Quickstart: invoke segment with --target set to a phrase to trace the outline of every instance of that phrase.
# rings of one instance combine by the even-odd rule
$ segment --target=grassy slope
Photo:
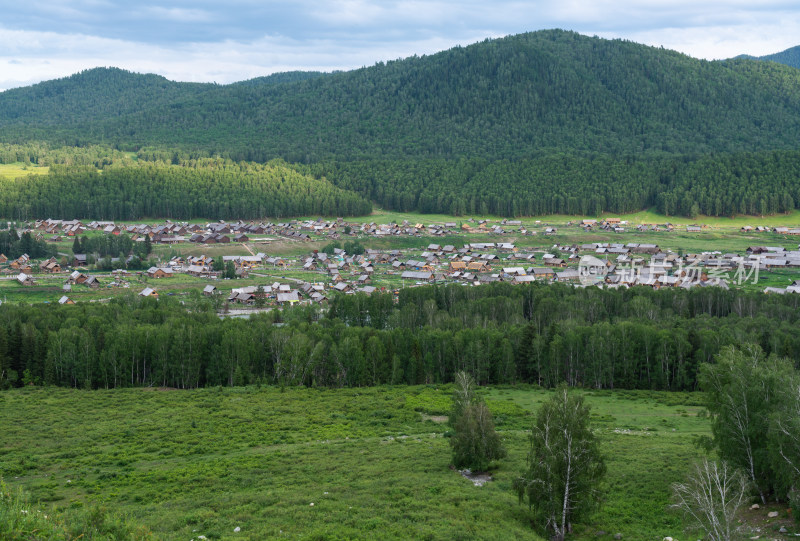
[[[512,388],[488,389],[489,403],[510,453],[494,472],[495,481],[479,489],[448,469],[449,449],[442,425],[422,418],[421,414],[441,415],[449,410],[448,388],[408,387],[329,390],[253,388],[163,392],[151,390],[83,391],[60,389],[29,389],[0,393],[0,426],[5,427],[0,459],[0,473],[11,486],[22,486],[47,507],[72,508],[102,503],[151,528],[158,539],[187,539],[201,534],[219,539],[291,537],[312,538],[537,539],[530,529],[526,508],[518,506],[509,486],[524,466],[530,413],[546,396],[546,391]],[[666,512],[669,483],[679,479],[698,452],[690,442],[695,435],[708,433],[708,421],[697,416],[698,395],[596,392],[586,394],[594,409],[593,419],[608,457],[607,501],[594,518],[577,529],[577,539],[594,539],[597,530],[624,534],[626,539],[653,539],[681,533],[680,518]]]

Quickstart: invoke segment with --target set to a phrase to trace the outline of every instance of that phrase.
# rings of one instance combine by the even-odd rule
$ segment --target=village
[[[642,224],[633,226],[622,219],[568,221],[560,224],[524,223],[520,220],[471,219],[428,224],[408,222],[364,223],[317,219],[269,223],[243,222],[120,224],[108,221],[40,220],[26,225],[25,231],[57,247],[57,255],[34,262],[25,254],[11,260],[0,253],[0,271],[7,276],[0,284],[8,286],[10,277],[17,288],[2,287],[0,293],[24,303],[26,288],[40,292],[35,298],[65,304],[81,300],[101,300],[125,289],[147,297],[182,294],[195,288],[221,305],[280,306],[302,303],[325,303],[332,294],[391,292],[418,285],[455,283],[472,286],[495,282],[513,283],[552,282],[608,287],[720,287],[726,289],[747,284],[767,284],[757,290],[773,294],[800,293],[800,246],[786,242],[800,229],[786,227],[742,226],[738,234],[762,234],[785,241],[776,246],[748,245],[742,250],[720,252],[709,239],[707,250],[686,253],[651,242],[547,242],[561,240],[566,231],[570,240],[600,232],[624,237],[626,233],[640,235],[701,234],[705,231],[702,225]],[[128,270],[133,256],[110,258],[113,271],[93,269],[97,256],[69,251],[74,238],[88,235],[128,235],[133,243],[150,243],[154,248],[151,267]],[[350,254],[338,243],[348,239],[356,248]],[[266,254],[278,242],[281,254]],[[401,237],[409,239],[401,243],[392,240]]]

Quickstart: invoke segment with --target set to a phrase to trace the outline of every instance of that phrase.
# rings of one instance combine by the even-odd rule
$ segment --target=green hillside
[[[251,86],[270,85],[288,83],[310,79],[326,75],[326,73],[314,71],[291,71],[287,72],[282,72],[269,75],[232,83],[233,86]]]
[[[215,86],[170,82],[155,75],[137,75],[118,70],[92,70],[67,78],[0,94],[0,122],[6,139],[44,134],[36,128],[58,127],[45,138],[76,138],[133,146],[155,144],[230,153],[236,158],[263,160],[279,157],[295,162],[372,157],[447,157],[521,158],[536,154],[567,151],[614,153],[686,153],[744,151],[794,147],[800,135],[800,74],[783,66],[743,60],[710,63],[674,52],[617,40],[609,41],[561,31],[540,31],[454,48],[431,56],[413,57],[356,70],[284,84]]]
[[[757,57],[747,55],[743,55],[739,58],[745,58],[764,61],[771,61],[789,66],[795,68],[800,68],[800,46],[796,46],[780,52],[768,55]]]
[[[23,219],[45,216],[64,219],[101,217],[113,220],[138,220],[151,216],[190,219],[209,216],[219,219],[254,219],[267,216],[277,218],[300,215],[345,216],[370,214],[371,206],[366,199],[321,180],[316,180],[278,163],[264,165],[227,162],[223,160],[203,160],[192,164],[170,165],[144,162],[113,164],[99,171],[93,166],[73,166],[53,165],[47,174],[28,175],[0,183],[0,216]]]
[[[95,123],[133,113],[145,109],[173,103],[215,88],[214,84],[177,83],[160,76],[151,74],[142,75],[115,68],[97,68],[81,72],[65,78],[40,83],[32,86],[7,90],[0,94],[0,126],[23,126],[33,128],[54,127],[65,128]]]
[[[407,211],[520,215],[631,212],[654,206],[669,215],[771,214],[793,210],[799,198],[797,178],[800,132],[800,72],[787,66],[744,59],[710,62],[662,49],[556,30],[522,34],[351,71],[328,74],[292,72],[226,85],[175,83],[154,75],[139,75],[116,69],[94,69],[64,79],[0,93],[0,141],[12,143],[43,141],[52,145],[103,144],[174,162],[211,155],[262,163],[278,157],[302,170],[392,209]]]

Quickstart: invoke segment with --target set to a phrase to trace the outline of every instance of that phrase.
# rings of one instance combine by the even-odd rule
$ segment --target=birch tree
[[[700,384],[707,394],[707,407],[712,416],[712,426],[713,442],[721,458],[744,470],[764,503],[774,488],[775,480],[770,462],[769,420],[779,401],[778,390],[795,373],[789,361],[775,358],[765,359],[760,346],[749,344],[740,349],[730,346],[724,348],[717,356],[715,364],[704,364],[700,370]]]
[[[718,463],[705,459],[700,463],[696,464],[685,482],[672,484],[672,490],[674,503],[672,507],[683,512],[693,526],[705,532],[711,541],[731,541],[736,533],[736,512],[741,506],[747,494],[749,482],[740,471],[724,462]]]
[[[449,420],[453,430],[450,442],[453,452],[453,463],[457,468],[465,467],[475,471],[486,470],[492,461],[504,457],[505,453],[500,437],[496,432],[491,414],[484,401],[475,395],[475,383],[473,377],[464,372],[458,372],[456,376],[456,383],[453,398],[453,405]]]
[[[528,469],[514,481],[513,486],[521,503],[527,501],[537,523],[556,540],[563,540],[572,529],[572,523],[588,513],[599,501],[600,493],[597,486],[605,473],[605,465],[596,439],[589,426],[590,408],[584,404],[583,397],[570,392],[566,385],[558,386],[553,396],[542,405],[537,414],[530,437],[530,451],[527,459]]]
[[[784,385],[779,392],[780,396],[779,400],[780,406],[772,417],[769,436],[773,468],[776,473],[777,487],[782,498],[785,494],[793,507],[800,511],[800,376],[796,371],[792,378],[784,381]]]

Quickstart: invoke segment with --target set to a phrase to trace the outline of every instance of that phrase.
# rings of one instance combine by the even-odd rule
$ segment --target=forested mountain
[[[227,85],[173,83],[157,76],[101,69],[0,94],[0,139],[9,142],[47,141],[52,144],[101,144],[159,154],[167,148],[181,158],[214,155],[264,163],[277,157],[391,208],[426,212],[524,214],[624,212],[654,205],[671,214],[706,213],[720,215],[790,211],[799,198],[793,176],[800,132],[800,71],[780,64],[739,59],[716,62],[698,60],[673,51],[557,30],[522,34],[346,72],[327,74],[293,72]]]
[[[796,46],[777,53],[758,57],[747,55],[742,55],[737,58],[744,58],[765,61],[772,61],[792,67],[796,68],[800,68],[800,46]]]
[[[433,55],[382,63],[366,68],[283,84],[219,86],[170,82],[158,76],[133,74],[118,70],[91,70],[68,78],[0,93],[0,126],[6,139],[42,134],[36,127],[54,127],[45,138],[80,139],[126,145],[159,144],[228,153],[235,158],[262,161],[277,157],[296,162],[373,157],[481,157],[489,159],[516,159],[546,152],[580,151],[610,153],[690,153],[794,148],[800,135],[800,73],[780,65],[742,60],[703,62],[675,52],[618,40],[605,40],[562,31],[540,31],[458,47]]]
[[[0,94],[0,124],[4,126],[19,125],[33,127],[64,127],[95,123],[150,108],[172,103],[214,88],[214,84],[190,83],[176,83],[154,74],[141,75],[115,68],[96,68],[81,72],[65,78],[40,83],[32,86],[7,90]]]

